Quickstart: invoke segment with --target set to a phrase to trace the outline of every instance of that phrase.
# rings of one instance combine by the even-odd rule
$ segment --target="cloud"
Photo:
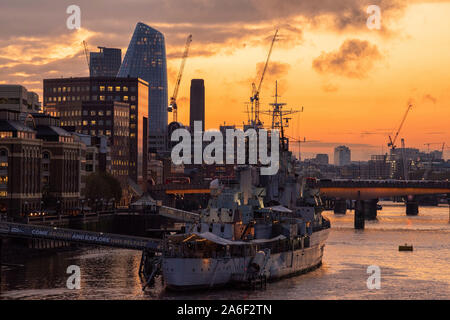
[[[329,83],[324,83],[322,86],[322,90],[325,92],[329,93],[336,92],[339,90],[339,87],[336,85]]]
[[[267,68],[266,72],[265,79],[278,79],[284,77],[288,72],[290,68],[290,64],[276,61],[270,61]],[[265,66],[266,62],[258,62],[256,66],[257,72],[257,74],[256,79],[260,79]]]
[[[327,53],[323,51],[320,56],[313,60],[313,69],[322,74],[333,74],[350,78],[365,78],[372,69],[375,61],[380,60],[382,56],[376,45],[372,45],[367,41],[355,39],[349,39],[344,42],[337,51]]]
[[[369,144],[357,143],[332,142],[322,141],[310,141],[312,142],[307,141],[306,143],[302,143],[301,146],[302,149],[313,148],[334,148],[338,146],[344,145],[352,149],[376,149],[380,147],[378,146]]]

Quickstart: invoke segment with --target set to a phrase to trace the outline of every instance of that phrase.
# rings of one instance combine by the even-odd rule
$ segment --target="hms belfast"
[[[227,285],[249,285],[264,284],[269,281],[308,272],[321,266],[325,245],[330,229],[330,222],[322,215],[323,207],[316,181],[312,179],[299,177],[295,172],[295,158],[288,149],[289,140],[284,137],[284,128],[287,124],[281,104],[275,101],[272,112],[273,122],[272,129],[276,128],[281,129],[280,142],[280,166],[277,174],[269,176],[261,175],[261,165],[236,165],[236,179],[224,181],[215,180],[210,183],[210,199],[207,207],[197,214],[192,213],[185,225],[185,233],[166,236],[164,240],[161,255],[153,258],[147,273],[150,280],[157,274],[162,274],[164,282],[169,289],[181,290],[201,288],[209,288]]]

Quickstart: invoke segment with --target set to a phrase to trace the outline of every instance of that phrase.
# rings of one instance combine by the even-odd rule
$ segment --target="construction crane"
[[[427,147],[428,153],[430,153],[430,146],[435,145],[441,145],[441,143],[425,143],[424,145],[428,146]],[[443,150],[445,147],[445,142],[442,147]]]
[[[192,35],[189,35],[187,39],[184,52],[182,58],[181,64],[176,82],[173,94],[171,98],[170,99],[170,104],[168,108],[168,112],[173,112],[173,122],[177,122],[178,121],[177,116],[177,103],[176,101],[182,77],[185,64],[186,60],[188,56],[190,45],[192,41]]]
[[[400,125],[394,137],[394,139],[393,140],[389,134],[389,140],[388,147],[391,147],[392,151],[393,150],[397,149],[395,144],[401,130],[403,126],[409,112],[412,108],[413,106],[410,104],[407,109],[404,115]]]
[[[261,127],[262,123],[259,118],[259,114],[260,110],[259,105],[259,98],[262,86],[263,81],[265,76],[270,59],[274,43],[275,43],[278,32],[278,29],[277,29],[271,43],[270,49],[268,54],[264,68],[262,72],[258,87],[256,87],[255,83],[252,83],[252,96],[250,97],[250,101],[252,105],[251,109],[253,117],[252,121],[252,125],[256,126],[257,127]]]
[[[89,52],[87,44],[87,42],[83,40],[82,45],[83,43],[84,51],[85,55],[89,71],[90,71],[90,65]]]

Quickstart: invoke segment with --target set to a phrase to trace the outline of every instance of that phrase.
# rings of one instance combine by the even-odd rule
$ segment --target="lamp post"
[[[57,200],[57,214],[59,220],[61,217],[61,201],[59,200]]]
[[[115,204],[116,199],[114,198],[112,198],[112,205],[113,213],[115,214],[116,205]]]
[[[84,204],[85,200],[83,198],[81,201],[82,208],[81,206],[81,211],[83,218],[85,216],[84,211]]]
[[[28,203],[26,200],[24,203],[24,214],[27,221],[29,220],[28,211]]]

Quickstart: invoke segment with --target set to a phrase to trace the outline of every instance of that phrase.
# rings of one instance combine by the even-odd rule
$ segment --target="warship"
[[[183,213],[186,222],[184,233],[169,235],[164,239],[160,256],[155,257],[148,272],[150,281],[156,274],[162,274],[166,288],[181,290],[201,288],[209,288],[233,284],[258,285],[264,286],[269,281],[308,272],[321,266],[325,245],[330,229],[330,221],[321,215],[324,209],[317,182],[314,178],[300,177],[296,170],[296,160],[289,148],[289,139],[284,136],[284,129],[289,124],[285,115],[296,111],[283,111],[284,104],[277,102],[278,95],[276,86],[275,103],[271,104],[272,130],[279,131],[279,169],[275,175],[261,175],[263,165],[239,165],[235,167],[236,177],[232,180],[213,180],[210,184],[210,198],[207,206],[198,213]],[[255,122],[249,126],[255,128]]]
[[[311,179],[304,179],[301,186],[301,195],[291,208],[282,205],[264,206],[264,198],[267,194],[265,189],[248,183],[254,178],[255,170],[251,167],[240,167],[238,171],[239,181],[223,183],[217,180],[211,183],[211,197],[208,207],[202,211],[198,222],[186,223],[186,233],[169,236],[165,239],[161,262],[161,270],[165,284],[170,289],[182,290],[200,288],[207,288],[232,284],[242,284],[249,285],[264,284],[268,281],[303,273],[313,270],[321,265],[326,241],[329,233],[330,225],[329,221],[321,215],[322,209],[319,191],[315,186],[315,181]]]

